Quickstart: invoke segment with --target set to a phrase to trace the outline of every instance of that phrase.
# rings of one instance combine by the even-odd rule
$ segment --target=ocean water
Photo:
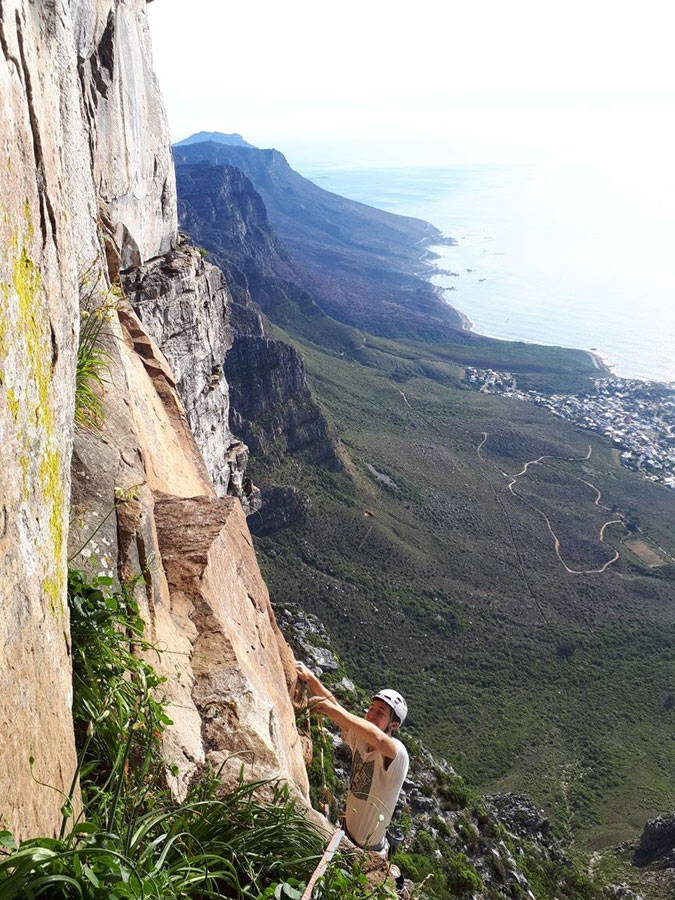
[[[324,188],[385,210],[425,218],[457,241],[456,245],[433,248],[439,253],[438,268],[452,274],[436,274],[432,280],[445,289],[446,300],[466,315],[477,332],[496,337],[595,350],[620,376],[675,382],[675,178],[672,172],[656,171],[647,164],[641,172],[576,165],[456,165],[440,168],[342,168],[303,165],[300,171]]]

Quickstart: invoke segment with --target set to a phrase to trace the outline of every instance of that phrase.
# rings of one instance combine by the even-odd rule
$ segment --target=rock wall
[[[65,602],[66,544],[68,525],[69,467],[73,433],[75,350],[78,327],[78,279],[80,267],[99,252],[95,230],[96,206],[90,171],[77,162],[88,153],[85,130],[79,114],[80,96],[75,67],[73,22],[53,5],[5,0],[0,8],[0,86],[2,129],[0,136],[0,438],[3,462],[0,472],[0,724],[3,739],[0,772],[0,827],[12,827],[19,837],[38,831],[52,832],[59,826],[62,798],[56,791],[39,786],[34,778],[67,792],[75,765],[70,705],[71,689],[68,612]]]
[[[142,572],[147,577],[142,597],[150,636],[171,652],[161,657],[176,724],[167,737],[166,755],[179,766],[177,795],[211,752],[232,752],[233,736],[207,737],[202,701],[205,672],[192,670],[193,643],[208,644],[209,616],[192,619],[186,603],[230,602],[251,617],[238,623],[217,610],[219,641],[236,646],[240,625],[248,640],[251,627],[260,639],[249,649],[270,681],[241,657],[242,678],[214,679],[207,689],[225,709],[239,703],[238,689],[246,694],[236,723],[243,747],[256,748],[252,772],[287,776],[305,798],[306,780],[284,673],[288,671],[288,652],[278,637],[237,500],[218,501],[212,478],[222,487],[243,476],[244,447],[238,443],[223,453],[204,431],[208,469],[196,447],[171,369],[129,308],[110,321],[110,363],[103,432],[74,434],[75,369],[80,301],[85,279],[93,275],[103,298],[121,273],[132,285],[159,256],[172,271],[164,277],[181,306],[185,294],[203,298],[199,317],[217,300],[219,275],[190,254],[177,263],[176,196],[165,115],[152,70],[144,0],[85,0],[37,4],[24,0],[4,0],[0,6],[0,91],[3,126],[0,140],[0,278],[0,435],[4,460],[0,475],[0,727],[4,736],[0,786],[0,827],[9,827],[18,838],[54,832],[60,826],[61,791],[67,791],[76,765],[70,706],[72,694],[66,592],[67,540],[76,565],[123,578]],[[170,495],[184,514],[177,532],[188,534],[193,507],[179,502],[197,497],[211,511],[214,524],[202,574],[194,581],[194,601],[184,589],[172,592],[162,562],[162,550],[170,555],[170,543],[159,546],[154,504]],[[217,370],[199,389],[215,391],[222,411],[228,389]],[[228,585],[226,598],[201,588],[223,580]]]
[[[223,767],[223,779],[234,786],[243,765],[246,776],[268,779],[283,777],[306,798],[307,782],[303,751],[288,697],[295,683],[293,657],[278,628],[266,588],[256,564],[254,551],[243,511],[237,499],[227,497],[214,501],[203,498],[157,497],[155,511],[160,549],[176,615],[183,621],[181,631],[192,644],[193,701],[202,720],[203,755],[214,768]]]
[[[169,250],[176,240],[176,205],[175,180],[166,115],[152,64],[145,0],[82,0],[73,4],[75,47],[77,70],[90,152],[91,170],[102,219],[109,227],[120,251],[122,269],[138,265]]]
[[[309,461],[335,469],[341,468],[336,439],[307,385],[303,362],[297,350],[286,342],[272,339],[265,334],[258,307],[283,326],[291,314],[319,330],[315,320],[323,317],[311,298],[299,285],[301,278],[283,244],[270,226],[263,201],[247,177],[236,167],[203,164],[177,166],[180,224],[226,272],[233,294],[230,316],[234,336],[225,359],[225,374],[230,387],[230,426],[246,443],[258,462],[274,468],[286,454],[300,453]]]
[[[252,453],[271,465],[278,464],[287,453],[299,453],[309,460],[332,469],[341,468],[335,442],[327,422],[311,395],[306,382],[303,362],[295,348],[282,341],[270,339],[263,335],[238,333],[225,362],[225,374],[230,386],[232,402],[231,424],[246,441]]]
[[[146,636],[162,653],[152,655],[153,666],[166,677],[165,694],[173,723],[163,737],[167,764],[176,766],[178,775],[168,780],[177,798],[183,796],[191,779],[208,763],[218,767],[224,762],[223,779],[233,784],[243,763],[250,778],[283,778],[302,801],[306,801],[308,791],[302,745],[296,730],[290,692],[295,688],[292,656],[276,625],[239,499],[217,495],[193,436],[169,365],[130,307],[121,308],[118,339],[111,342],[111,385],[105,396],[105,423],[101,434],[78,433],[73,461],[73,502],[80,515],[70,538],[73,549],[85,545],[74,564],[100,570],[127,580],[142,572],[145,583],[136,592],[146,623]]]
[[[251,486],[244,480],[248,452],[246,446],[232,435],[229,428],[229,387],[223,371],[225,356],[232,344],[232,329],[230,323],[231,294],[222,271],[205,261],[193,246],[184,243],[175,250],[123,274],[123,283],[126,293],[147,330],[161,347],[175,373],[178,390],[185,407],[189,423],[218,493],[238,496],[249,512],[255,504]]]

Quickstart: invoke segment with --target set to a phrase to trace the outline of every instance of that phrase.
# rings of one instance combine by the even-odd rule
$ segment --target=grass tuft
[[[101,274],[93,264],[80,276],[80,330],[76,369],[75,402],[75,421],[78,426],[94,432],[99,432],[103,422],[103,394],[106,382],[105,376],[110,366],[110,355],[105,346],[106,329],[121,297],[118,287],[101,288]]]
[[[175,803],[166,787],[160,746],[163,730],[170,724],[161,695],[162,680],[147,660],[154,648],[145,640],[143,623],[133,596],[133,583],[115,592],[110,578],[97,577],[90,580],[81,571],[70,570],[69,585],[73,648],[74,694],[73,708],[79,763],[63,811],[62,829],[58,838],[34,838],[17,845],[9,831],[0,832],[0,900],[31,900],[42,897],[51,900],[143,900],[232,898],[299,897],[323,851],[325,838],[294,804],[286,785],[241,781],[233,791],[224,794],[217,772],[208,772],[193,784],[184,803]],[[342,898],[384,900],[393,896],[386,887],[371,889],[360,870],[342,862],[331,867],[318,895],[327,900]],[[73,795],[79,779],[84,809],[75,816]],[[272,803],[260,801],[261,788],[272,789]]]

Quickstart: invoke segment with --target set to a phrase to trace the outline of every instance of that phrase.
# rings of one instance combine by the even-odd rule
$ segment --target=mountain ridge
[[[209,141],[237,146],[255,147],[248,142],[238,133],[230,133],[201,131],[194,133],[180,141],[176,142],[174,146],[187,146],[194,143]]]
[[[437,228],[421,220],[396,216],[326,191],[293,170],[279,151],[235,147],[202,141],[186,147],[173,147],[176,165],[203,163],[211,165],[232,165],[244,171],[264,201],[270,222],[285,244],[293,260],[301,266],[302,285],[328,315],[347,324],[390,336],[400,333],[431,339],[439,334],[462,330],[462,317],[441,300],[435,288],[422,277],[426,246],[445,240]]]

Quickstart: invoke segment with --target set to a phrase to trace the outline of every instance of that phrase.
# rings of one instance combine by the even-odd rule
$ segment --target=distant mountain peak
[[[243,147],[254,148],[254,146],[248,142],[238,133],[232,133],[228,134],[220,132],[216,132],[200,131],[174,144],[174,146],[183,146],[197,143],[208,142],[212,142]]]

